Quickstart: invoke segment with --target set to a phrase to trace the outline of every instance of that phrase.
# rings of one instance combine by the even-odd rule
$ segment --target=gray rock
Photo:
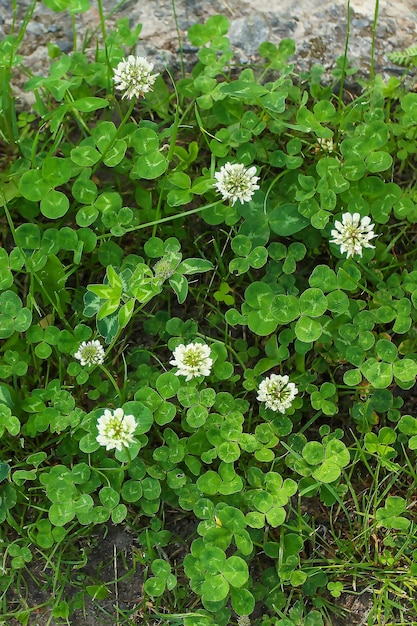
[[[27,34],[31,36],[39,36],[44,35],[47,31],[48,30],[46,26],[46,25],[41,22],[32,20],[28,25],[27,28]]]
[[[277,45],[284,38],[293,38],[296,43],[296,51],[292,59],[297,72],[307,72],[315,62],[322,64],[330,75],[338,57],[344,53],[347,29],[347,0],[272,0],[175,0],[176,26],[172,0],[128,0],[119,6],[114,0],[102,0],[107,17],[107,29],[112,31],[118,18],[127,18],[132,29],[138,24],[143,25],[137,52],[150,57],[158,70],[168,64],[175,70],[179,67],[178,25],[188,69],[196,62],[196,51],[187,39],[187,31],[193,24],[207,20],[212,15],[222,13],[231,23],[229,35],[237,63],[255,62],[259,44],[268,40]],[[73,47],[71,18],[67,12],[57,14],[46,7],[41,0],[36,3],[34,14],[23,39],[19,52],[24,58],[24,64],[36,74],[47,74],[49,65],[47,43],[55,43],[64,53],[70,53]],[[386,79],[390,78],[389,63],[386,54],[393,50],[401,50],[415,44],[417,13],[416,0],[391,0],[393,2],[380,4],[375,43],[375,69]],[[349,54],[350,63],[360,67],[363,77],[369,72],[371,43],[376,0],[351,0]],[[97,37],[101,38],[100,17],[95,0],[91,0],[91,9],[75,16],[76,29],[79,49],[87,33],[97,32]],[[13,3],[9,0],[0,0],[0,37],[11,33],[13,21]],[[17,10],[16,27],[21,22],[32,0],[20,0],[16,2]],[[15,76],[16,85],[21,88],[27,78]],[[91,54],[94,54],[95,42],[91,41]]]
[[[229,37],[232,44],[233,45],[241,49],[246,55],[253,55],[257,53],[260,44],[268,39],[270,35],[270,29],[263,17],[259,15],[255,15],[248,18],[241,18],[232,20],[229,31]]]

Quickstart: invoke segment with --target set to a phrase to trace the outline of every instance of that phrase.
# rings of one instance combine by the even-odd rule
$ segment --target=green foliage
[[[0,175],[0,203],[4,225],[0,250],[0,431],[0,517],[4,550],[1,579],[4,618],[28,623],[31,608],[17,611],[6,606],[7,588],[24,579],[33,562],[54,570],[52,618],[68,620],[77,607],[64,584],[81,586],[73,571],[59,587],[61,567],[72,562],[74,544],[88,558],[85,542],[113,524],[130,527],[140,544],[134,565],[143,569],[143,602],[131,609],[146,620],[149,606],[171,624],[211,626],[252,623],[264,626],[324,626],[331,602],[360,585],[374,587],[376,597],[400,596],[416,611],[409,591],[416,581],[417,541],[411,503],[416,486],[417,419],[413,415],[413,390],[417,374],[417,261],[415,257],[417,95],[374,78],[360,97],[346,103],[320,82],[321,70],[316,68],[299,84],[289,60],[295,49],[292,40],[260,44],[258,66],[237,68],[224,15],[190,27],[189,42],[198,49],[196,66],[177,81],[165,81],[162,67],[151,91],[130,102],[114,91],[113,70],[135,45],[140,31],[120,20],[103,44],[94,41],[95,59],[78,50],[69,56],[55,49],[47,76],[29,76],[25,88],[34,95],[34,110],[16,115],[8,82],[21,61],[18,50],[24,30],[0,43],[1,116],[0,135],[7,149]],[[347,213],[371,220],[375,238],[360,234],[359,251],[339,245],[337,222]],[[163,525],[173,511],[197,527],[180,563],[175,556],[176,539]],[[80,13],[91,6],[87,0],[42,0],[54,12]],[[221,184],[226,164],[242,164],[245,189]],[[110,594],[105,580],[87,580],[82,592],[98,603]],[[352,72],[341,58],[334,72],[335,81]],[[383,619],[392,618],[393,606],[387,601]],[[380,623],[377,603],[368,619]],[[115,419],[110,430],[103,427],[103,418]],[[403,54],[413,61],[413,48]]]
[[[393,52],[387,54],[387,56],[390,60],[399,65],[406,66],[415,65],[417,58],[417,46],[412,46],[401,51],[397,51]]]

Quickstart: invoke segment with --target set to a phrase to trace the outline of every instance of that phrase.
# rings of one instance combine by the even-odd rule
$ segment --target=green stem
[[[177,92],[175,81],[167,68],[167,73],[169,74],[174,90],[176,98],[175,117],[174,115],[173,129],[168,152],[167,157],[168,165],[171,161],[175,150],[180,120],[180,112],[178,90]],[[161,213],[161,209],[167,177],[167,173],[166,173],[162,182],[162,188],[161,188],[155,213],[156,217],[156,222],[153,226],[152,237],[155,237],[158,223]]]
[[[119,398],[121,403],[123,403],[124,399],[123,398],[122,393],[114,377],[113,376],[106,367],[99,363],[99,367],[107,377],[109,381],[110,381],[116,392]]]
[[[98,0],[98,5],[100,20],[101,30],[104,43],[105,43],[107,39],[105,23],[105,19],[104,14],[102,0]]]
[[[310,420],[300,428],[299,432],[302,433],[308,430],[312,424],[314,424],[317,419],[322,416],[322,412],[323,411],[319,410],[310,418]]]
[[[375,6],[373,23],[372,30],[371,58],[370,73],[370,77],[371,85],[374,81],[375,71],[375,53],[376,33],[376,29],[378,20],[379,8],[379,0],[375,0]]]
[[[16,50],[20,45],[24,37],[27,27],[30,22],[38,0],[33,0],[31,5],[30,5],[25,13],[24,18],[19,30],[17,38],[17,45]],[[18,3],[14,2],[13,13],[13,22],[12,31],[14,34],[14,27],[16,15],[17,4]]]
[[[381,256],[381,260],[386,257],[387,253],[391,250],[399,239],[401,239],[408,229],[408,225],[406,225],[389,243],[384,251]]]
[[[286,174],[287,174],[287,170],[283,170],[285,171],[280,172],[271,182],[265,195],[264,204],[263,209],[264,207],[264,213],[266,216],[267,210],[267,202],[269,195],[272,190],[273,187],[280,178]]]
[[[75,15],[73,13],[71,16],[71,23],[73,38],[73,51],[74,53],[77,52],[77,35],[75,19]]]
[[[160,218],[132,228],[126,229],[125,233],[137,231],[146,228],[157,225],[194,214],[201,212],[204,210],[212,207],[222,203],[222,201],[220,200],[201,207],[163,218]],[[105,236],[101,236],[102,239]]]
[[[350,21],[351,15],[350,4],[350,0],[348,0],[347,7],[347,28],[345,41],[345,45],[343,59],[342,69],[338,99],[338,110],[340,110],[343,104],[343,94],[344,84],[346,76],[346,72],[348,60],[348,47],[350,36]]]
[[[180,56],[180,61],[181,75],[183,79],[185,76],[184,58],[183,51],[182,39],[179,28],[178,23],[178,19],[176,11],[175,0],[172,0],[171,4],[172,4],[173,13],[176,30],[178,39],[179,50]]]
[[[124,466],[123,467],[124,470],[127,470],[130,466],[132,462],[132,459],[129,448],[128,446],[124,445],[123,447],[123,451],[124,451],[128,459],[127,464]]]
[[[306,368],[305,367],[305,355],[303,354],[296,353],[295,358],[296,371],[298,372],[305,373]]]
[[[104,468],[100,469],[92,466],[92,470],[98,475],[104,478],[107,483],[107,486],[111,486],[111,482],[107,475],[106,476],[106,471],[113,471],[117,472],[124,471],[123,467],[113,468]]]
[[[74,98],[69,90],[65,94],[65,101],[71,108],[71,113],[75,118],[80,127],[84,132],[86,137],[91,135],[91,131],[90,129],[83,119],[78,110],[77,110],[71,106],[74,101]]]

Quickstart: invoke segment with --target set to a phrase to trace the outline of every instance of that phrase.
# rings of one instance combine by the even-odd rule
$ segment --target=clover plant
[[[417,620],[415,589],[417,538],[413,512],[416,484],[417,424],[414,391],[417,369],[417,299],[415,133],[417,121],[417,94],[375,75],[353,99],[344,90],[345,76],[354,74],[345,58],[338,62],[329,83],[322,83],[320,66],[298,76],[290,59],[296,47],[291,39],[260,44],[258,61],[239,66],[228,38],[229,20],[220,14],[188,29],[189,44],[196,49],[197,63],[179,73],[135,53],[140,30],[119,19],[111,31],[99,0],[101,29],[70,54],[50,46],[50,66],[43,76],[30,73],[24,87],[34,103],[29,110],[16,111],[10,86],[2,94],[0,136],[6,151],[1,157],[0,198],[3,225],[0,252],[0,395],[0,515],[3,552],[0,576],[2,616],[28,625],[37,608],[23,592],[32,565],[54,571],[45,608],[50,618],[68,620],[88,595],[98,605],[110,595],[110,580],[87,579],[84,594],[75,592],[80,579],[63,564],[76,562],[83,572],[92,550],[83,546],[84,561],[73,561],[76,549],[114,527],[128,527],[135,537],[132,568],[142,568],[143,587],[126,611],[116,606],[112,624],[153,623],[154,614],[166,623],[188,626],[281,626],[330,624],[335,600],[371,587],[379,599],[370,610],[369,623],[387,623],[398,611],[404,620]],[[18,50],[35,7],[32,2],[18,33],[0,42],[1,84],[12,82],[23,61]],[[74,15],[90,8],[89,0],[42,0],[49,9]],[[194,531],[184,535],[185,519]]]

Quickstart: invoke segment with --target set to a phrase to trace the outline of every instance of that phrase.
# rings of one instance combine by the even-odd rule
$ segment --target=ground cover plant
[[[293,40],[260,45],[260,63],[253,67],[236,65],[227,34],[229,21],[221,14],[189,29],[188,37],[199,58],[194,67],[175,74],[135,54],[140,28],[132,30],[124,19],[110,32],[99,0],[102,32],[86,38],[82,47],[67,55],[50,44],[50,73],[35,77],[22,65],[18,50],[35,3],[30,8],[22,26],[0,43],[1,111],[0,423],[1,615],[4,624],[69,624],[88,597],[97,604],[110,597],[113,609],[103,624],[166,624],[190,626],[321,626],[350,620],[339,599],[368,593],[367,624],[417,624],[416,420],[414,387],[417,371],[416,161],[417,97],[399,78],[358,80],[346,57],[339,59],[330,84],[322,81],[323,67],[299,76],[291,63]],[[83,574],[94,542],[115,527],[129,529],[135,543],[133,564],[112,580]],[[33,95],[33,110],[16,111],[12,84],[17,72],[27,71],[26,90]],[[123,606],[118,602],[117,583],[140,571],[136,600]],[[42,0],[52,10],[76,13],[90,7],[87,0]],[[33,567],[50,600],[34,606],[26,592],[34,582]],[[185,520],[195,531],[175,557],[176,528]]]

